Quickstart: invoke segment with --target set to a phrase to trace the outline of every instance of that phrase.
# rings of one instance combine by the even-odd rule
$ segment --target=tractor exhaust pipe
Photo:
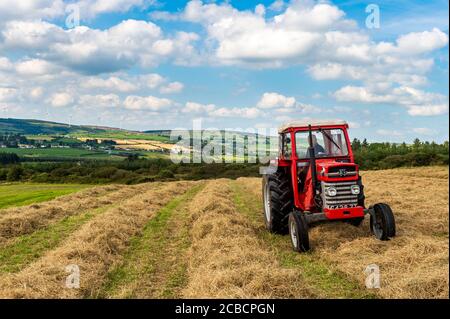
[[[317,179],[316,164],[316,160],[314,147],[312,137],[312,130],[311,125],[308,126],[309,130],[309,139],[308,137],[309,143],[309,147],[308,149],[311,167],[311,174],[313,186],[314,196],[316,195],[317,185]]]

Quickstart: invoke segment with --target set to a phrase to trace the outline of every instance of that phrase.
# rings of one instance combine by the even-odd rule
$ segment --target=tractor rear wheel
[[[281,171],[279,171],[273,174],[264,175],[263,178],[262,188],[263,196],[263,210],[266,227],[271,233],[287,234],[288,230],[287,223],[288,225],[288,217],[293,208],[293,201],[291,187],[291,183],[289,175]]]
[[[388,240],[396,235],[396,231],[395,220],[393,213],[389,205],[382,203],[374,204],[372,213],[370,215],[370,227],[373,233],[377,239],[382,240]]]
[[[308,230],[308,225],[304,216],[302,212],[293,211],[289,216],[289,223],[288,223],[292,246],[294,251],[301,252],[305,252],[310,250]]]

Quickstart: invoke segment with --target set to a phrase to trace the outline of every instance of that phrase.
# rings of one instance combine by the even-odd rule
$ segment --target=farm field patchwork
[[[448,250],[448,167],[428,167],[422,168],[362,172],[368,203],[386,202],[392,206],[397,218],[398,236],[388,242],[380,242],[369,233],[368,217],[359,228],[345,223],[323,224],[310,228],[311,252],[299,255],[291,250],[289,237],[270,234],[264,228],[261,203],[261,178],[222,179],[191,182],[164,182],[133,185],[111,185],[95,187],[37,204],[0,210],[0,297],[25,298],[254,298],[448,298],[449,267]],[[381,277],[381,289],[366,289],[364,269],[371,264],[379,265]],[[70,289],[65,286],[67,265],[78,265],[80,272],[80,289]]]

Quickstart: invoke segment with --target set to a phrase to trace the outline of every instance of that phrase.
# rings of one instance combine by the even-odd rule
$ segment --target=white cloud
[[[160,93],[164,94],[168,94],[179,93],[184,89],[184,87],[183,83],[179,82],[172,82],[160,88]]]
[[[36,100],[42,97],[44,93],[44,89],[41,87],[35,87],[31,89],[29,93],[30,97],[32,100]]]
[[[192,102],[187,102],[182,110],[183,113],[206,113],[206,114],[216,109],[216,106],[213,104],[203,104]]]
[[[160,98],[152,96],[143,97],[139,96],[128,96],[123,103],[126,109],[135,110],[148,110],[157,112],[162,111],[169,111],[170,107],[174,105],[173,101],[165,98]]]
[[[349,121],[348,123],[350,128],[353,129],[357,129],[361,127],[361,124],[357,122]]]
[[[379,135],[383,136],[396,137],[401,137],[405,135],[403,133],[396,130],[380,129],[379,129],[375,132]]]
[[[269,7],[270,10],[277,12],[282,11],[285,7],[286,4],[285,4],[283,0],[275,0]]]
[[[111,91],[124,92],[129,92],[136,91],[139,86],[129,81],[124,80],[114,76],[105,79],[96,77],[91,77],[81,83],[82,87],[92,89],[106,89]]]
[[[401,55],[414,55],[421,54],[433,51],[442,48],[448,44],[448,35],[437,28],[433,28],[431,31],[415,32],[400,36],[397,40],[397,49]]]
[[[54,107],[64,107],[69,105],[73,103],[74,100],[71,94],[64,92],[60,92],[52,95],[50,99],[47,101]]]
[[[11,19],[30,19],[51,18],[62,15],[64,12],[64,4],[62,0],[36,0],[32,1],[26,0],[21,1],[11,0],[2,0],[0,3],[0,21],[5,21]]]
[[[2,70],[6,71],[12,69],[13,65],[8,58],[4,57],[0,57],[0,70]]]
[[[55,70],[55,66],[48,62],[44,60],[38,59],[30,59],[32,60],[27,60],[20,62],[18,62],[15,66],[17,73],[21,75],[33,75],[37,76],[42,75],[46,75],[51,73]]]
[[[209,112],[209,116],[212,117],[239,117],[251,119],[259,117],[263,114],[261,110],[257,108],[253,107],[249,108],[237,108],[239,107],[229,108],[221,107]]]
[[[281,94],[274,92],[265,92],[262,96],[256,106],[260,109],[272,109],[279,113],[315,113],[320,111],[320,108],[310,104],[301,103],[297,101],[294,97],[287,97]]]
[[[255,107],[243,107],[245,108],[235,107],[230,108],[224,107],[218,107],[213,104],[204,104],[193,102],[187,102],[183,109],[181,111],[187,114],[193,114],[206,116],[210,118],[222,117],[254,119],[264,115],[264,113],[259,109]]]
[[[447,104],[429,105],[412,105],[408,107],[408,113],[413,116],[432,116],[444,114],[448,113],[449,107],[448,102]]]
[[[262,95],[262,96],[258,103],[257,102],[257,107],[262,108],[260,109],[282,108],[288,108],[293,107],[296,103],[296,99],[293,97],[287,97],[283,95],[273,92],[267,92]]]
[[[421,135],[430,136],[436,135],[438,132],[437,130],[428,128],[420,127],[416,128],[415,128],[412,130],[413,132]]]
[[[135,7],[140,9],[144,9],[156,3],[156,0],[80,0],[75,3],[80,9],[80,14],[87,17],[91,18],[100,14],[106,13],[119,12],[126,12],[132,8]]]
[[[105,95],[84,95],[80,96],[78,103],[80,105],[84,107],[96,107],[103,108],[114,107],[118,107],[120,104],[120,97],[114,94],[107,94]]]
[[[346,86],[333,93],[335,98],[340,101],[353,102],[376,103],[393,104],[402,106],[406,108],[408,113],[413,116],[427,116],[444,114],[448,112],[449,106],[447,97],[438,93],[432,93],[417,89],[405,86],[394,88],[388,88],[385,92],[379,93],[373,90],[364,87]]]
[[[14,51],[18,49],[22,49],[43,57],[48,60],[84,73],[96,74],[115,71],[129,68],[135,65],[139,65],[148,67],[156,65],[168,58],[183,54],[185,59],[189,59],[195,53],[191,42],[196,40],[196,35],[189,33],[175,34],[173,38],[165,37],[160,27],[150,21],[134,20],[130,19],[104,30],[94,29],[82,26],[67,30],[53,24],[42,21],[9,21],[1,32],[0,37],[4,39],[0,45],[0,49],[7,51]]]
[[[148,88],[153,89],[154,89],[158,87],[164,83],[165,81],[164,77],[158,74],[147,74],[140,77],[141,80]]]
[[[0,87],[0,101],[3,102],[9,101],[13,100],[16,96],[17,90],[14,88]]]

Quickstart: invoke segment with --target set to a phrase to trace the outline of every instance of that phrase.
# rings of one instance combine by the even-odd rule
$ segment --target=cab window
[[[288,133],[282,135],[282,151],[284,158],[288,159],[291,157],[292,151],[292,147],[291,143],[290,134]]]

